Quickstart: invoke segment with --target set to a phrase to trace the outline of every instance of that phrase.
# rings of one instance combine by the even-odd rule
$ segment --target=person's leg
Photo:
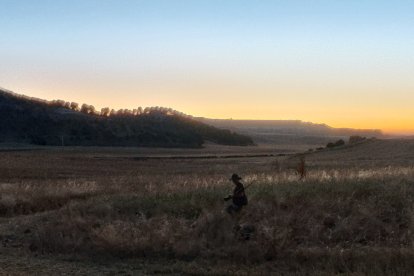
[[[234,205],[233,203],[234,209],[235,212],[239,212],[242,208],[242,206],[240,205]]]
[[[233,202],[232,204],[227,207],[226,211],[230,214],[232,214],[240,211],[242,207],[242,206],[235,205]]]
[[[233,204],[230,205],[226,208],[226,212],[230,214],[232,214],[234,212],[233,208]]]

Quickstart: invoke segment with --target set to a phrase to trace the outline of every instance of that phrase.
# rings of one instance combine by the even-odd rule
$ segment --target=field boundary
[[[167,160],[186,159],[221,159],[242,158],[248,158],[269,157],[280,157],[284,156],[293,155],[294,154],[253,154],[249,155],[214,155],[182,156],[147,156],[133,157],[134,160]]]

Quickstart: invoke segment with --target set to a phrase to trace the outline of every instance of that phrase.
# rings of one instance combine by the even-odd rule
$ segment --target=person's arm
[[[233,196],[231,195],[229,195],[223,199],[226,201],[227,201],[233,198]]]

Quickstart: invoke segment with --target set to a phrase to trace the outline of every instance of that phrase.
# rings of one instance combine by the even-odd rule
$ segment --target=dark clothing
[[[246,196],[245,194],[245,190],[243,184],[239,182],[237,182],[236,185],[235,189],[234,189],[232,198],[233,204],[240,207],[246,205],[247,205],[248,201]]]
[[[231,179],[235,185],[234,192],[233,190],[233,195],[230,195],[224,199],[227,200],[232,199],[232,204],[227,207],[226,210],[229,214],[232,214],[240,211],[244,205],[247,205],[248,203],[247,197],[245,193],[245,189],[243,185],[239,180],[242,179],[239,177],[232,177],[232,179]]]

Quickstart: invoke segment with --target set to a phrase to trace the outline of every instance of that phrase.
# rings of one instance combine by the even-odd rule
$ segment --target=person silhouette
[[[226,201],[232,199],[232,204],[229,205],[226,209],[226,211],[230,214],[232,214],[238,212],[242,209],[242,207],[248,204],[248,200],[246,195],[244,185],[239,181],[243,179],[238,175],[234,173],[231,177],[230,180],[234,183],[235,187],[232,194],[223,199]]]

